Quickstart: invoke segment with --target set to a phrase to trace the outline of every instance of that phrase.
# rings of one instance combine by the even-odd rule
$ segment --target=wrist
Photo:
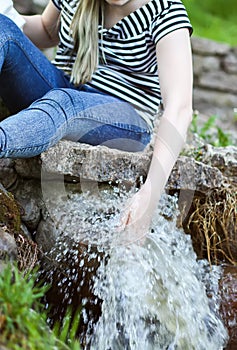
[[[161,172],[158,171],[156,174],[151,174],[149,171],[149,173],[146,180],[141,189],[146,195],[145,197],[147,201],[146,206],[147,204],[148,211],[152,213],[157,206],[158,203],[160,199],[162,192],[164,188],[164,184],[165,180],[163,179],[162,178]]]

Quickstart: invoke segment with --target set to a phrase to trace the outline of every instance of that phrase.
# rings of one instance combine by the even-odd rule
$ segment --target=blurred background
[[[214,40],[227,43],[234,46],[237,46],[237,26],[236,22],[237,4],[236,0],[207,0],[203,1],[199,0],[183,0],[184,5],[185,5],[194,28],[194,36],[205,37]],[[13,0],[16,8],[21,14],[30,14],[43,11],[42,10],[49,0]]]
[[[237,24],[236,20],[237,8],[237,4],[236,0],[203,0],[205,1],[197,0],[182,0],[189,14],[190,19],[194,28],[194,35],[196,36],[205,37],[214,40],[229,43],[230,45],[237,46]]]
[[[14,5],[18,12],[19,12],[22,14],[33,14],[41,12],[48,2],[48,0],[13,0]]]

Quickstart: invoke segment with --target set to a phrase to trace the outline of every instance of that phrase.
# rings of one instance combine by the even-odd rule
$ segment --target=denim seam
[[[74,111],[76,115],[76,110],[74,102],[70,94],[64,89],[62,89],[58,88],[58,90],[60,90],[64,92],[68,97],[70,99],[71,103],[74,108]],[[83,108],[83,111],[85,111],[85,107],[84,102],[80,94],[79,95],[80,101]],[[57,89],[57,88],[55,89],[56,91]]]
[[[144,133],[150,134],[150,130],[149,129],[145,129],[135,125],[119,123],[108,121],[110,122],[103,121],[98,118],[99,119],[86,117],[85,116],[79,117],[78,115],[73,118],[72,118],[69,120],[75,119],[73,120],[79,119],[77,120],[82,120],[82,119],[96,122],[101,124],[102,125],[110,125],[114,127],[139,134]],[[82,112],[78,113],[80,114],[84,113]],[[136,129],[137,127],[137,131]],[[138,130],[139,129],[141,130]]]
[[[109,125],[115,126],[121,129],[128,130],[133,132],[142,133],[146,133],[150,134],[150,130],[148,127],[147,129],[136,125],[134,124],[127,124],[118,122],[114,122],[110,120],[112,119],[101,118],[98,116],[96,116],[92,113],[89,111],[95,108],[97,106],[92,106],[94,107],[90,107],[79,113],[88,112],[89,112],[91,117],[87,116],[83,116],[84,119],[88,120],[92,120],[99,123]],[[112,103],[104,103],[104,105],[108,105]],[[122,101],[121,103],[120,101],[118,102],[122,104],[125,103]],[[137,128],[141,130],[139,131],[134,129],[136,129]],[[139,115],[137,116],[140,118],[141,118]]]
[[[40,102],[44,102],[42,103],[48,105],[52,108],[57,112],[57,108],[52,104],[46,101],[51,101],[57,105],[59,105],[58,106],[62,112],[64,116],[66,121],[68,121],[68,118],[64,110],[58,102],[50,98],[44,98],[44,97],[40,99]],[[39,106],[34,106],[34,102],[30,107],[26,108],[26,110],[39,110],[45,113],[49,116],[53,123],[55,125],[54,121],[49,112],[48,112],[41,107]],[[37,102],[38,100],[34,101]]]
[[[14,153],[22,152],[32,150],[38,149],[42,149],[45,146],[50,147],[48,144],[49,143],[44,143],[44,144],[32,146],[22,148],[18,148],[12,149],[12,148],[9,150],[7,149],[3,151],[1,152],[5,154],[8,153],[10,155]],[[41,150],[40,154],[41,153],[44,151]]]
[[[1,127],[0,128],[0,129],[4,135],[4,146],[2,148],[5,149],[7,145],[6,142],[7,139],[5,130]],[[1,147],[0,150],[1,151]]]

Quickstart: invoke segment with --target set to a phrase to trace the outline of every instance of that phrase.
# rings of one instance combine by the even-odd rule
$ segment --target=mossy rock
[[[14,198],[14,197],[11,193],[6,191],[2,185],[0,183],[0,224],[4,224],[8,229],[13,234],[21,232],[21,224],[20,207]]]
[[[32,239],[27,236],[22,228],[21,214],[21,210],[20,206],[14,198],[14,197],[11,193],[6,191],[0,183],[0,240],[2,240],[0,243],[0,265],[2,260],[3,262],[8,259],[12,260],[11,258],[15,253],[15,246],[16,248],[16,258],[18,266],[19,270],[24,271],[32,270],[38,260],[39,250],[37,245]],[[10,254],[10,249],[5,248],[9,246],[14,246],[14,254]],[[11,241],[15,241],[15,243]]]

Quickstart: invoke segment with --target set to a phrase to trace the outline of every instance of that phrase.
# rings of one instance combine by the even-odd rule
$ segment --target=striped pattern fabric
[[[110,94],[114,95],[132,104],[136,108],[141,111],[148,112],[151,117],[156,114],[159,106],[162,101],[159,84],[158,73],[158,66],[156,56],[156,44],[163,37],[169,33],[180,28],[188,28],[192,33],[192,28],[184,6],[180,0],[169,1],[167,0],[152,0],[121,20],[109,29],[105,29],[99,26],[98,31],[100,57],[105,57],[105,63],[101,62],[88,85]],[[52,0],[55,5],[61,12],[60,42],[58,48],[55,59],[53,63],[59,68],[70,74],[75,57],[72,52],[73,44],[69,27],[78,2],[79,0]]]

